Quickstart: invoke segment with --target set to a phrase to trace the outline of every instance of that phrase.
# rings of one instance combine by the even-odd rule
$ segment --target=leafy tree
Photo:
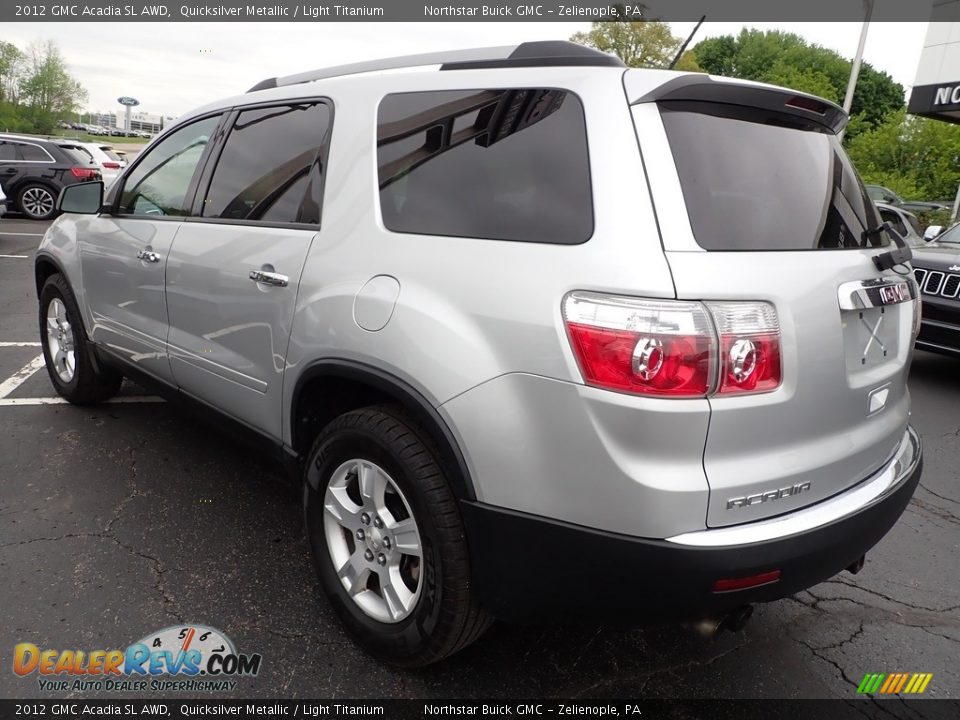
[[[55,41],[31,43],[25,54],[23,76],[19,83],[20,100],[25,107],[25,115],[40,133],[50,133],[58,120],[73,114],[76,110],[87,98],[87,94],[80,84],[67,71],[66,64]]]
[[[852,64],[834,51],[809,43],[798,35],[784,32],[743,29],[739,35],[705,39],[695,46],[694,51],[698,65],[708,73],[772,83],[819,95],[838,103],[843,100]],[[888,74],[876,70],[868,63],[863,63],[850,114],[860,116],[862,123],[847,132],[850,139],[858,129],[880,125],[887,115],[904,107],[904,90]]]
[[[859,134],[849,143],[848,152],[865,182],[885,185],[906,199],[923,200],[952,200],[956,195],[960,179],[960,126],[939,121],[907,115],[902,109],[889,115],[884,122]]]
[[[673,35],[668,24],[657,21],[616,21],[614,22],[592,22],[590,31],[577,33],[570,37],[572,41],[618,56],[630,67],[664,68],[668,66],[684,40]]]

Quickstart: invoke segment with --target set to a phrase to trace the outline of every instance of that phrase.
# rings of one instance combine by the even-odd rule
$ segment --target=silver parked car
[[[68,189],[36,258],[40,329],[50,377],[60,395],[81,405],[107,399],[127,376],[217,411],[275,449],[302,482],[307,531],[321,582],[346,627],[370,653],[410,667],[437,661],[478,638],[491,619],[623,611],[632,617],[743,618],[750,603],[777,600],[863,564],[865,555],[897,521],[921,477],[921,443],[909,423],[908,369],[919,316],[916,282],[896,271],[910,253],[894,247],[836,136],[847,118],[834,104],[790,90],[698,74],[628,69],[613,57],[566,43],[549,42],[394,59],[265,80],[247,94],[203,106],[169,127],[127,168],[103,198],[99,184]]]

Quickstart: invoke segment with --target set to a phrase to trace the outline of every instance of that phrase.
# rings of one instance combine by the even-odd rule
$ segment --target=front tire
[[[96,363],[82,323],[79,309],[73,294],[62,275],[53,273],[45,282],[40,293],[39,325],[42,349],[50,379],[57,393],[73,404],[83,405],[101,402],[116,394],[122,382],[122,375],[111,369],[100,366]]]
[[[41,184],[29,184],[20,191],[17,202],[20,211],[30,219],[35,220],[48,220],[56,216],[56,196],[50,188]]]
[[[358,643],[369,653],[396,666],[417,667],[436,662],[475,641],[490,624],[489,616],[479,607],[472,587],[466,538],[455,498],[441,470],[436,447],[427,433],[398,406],[375,406],[346,413],[327,425],[314,443],[305,470],[304,496],[307,533],[319,578],[337,614]]]

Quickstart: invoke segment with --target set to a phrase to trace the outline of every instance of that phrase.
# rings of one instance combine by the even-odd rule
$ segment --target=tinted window
[[[203,216],[237,220],[258,220],[276,222],[320,222],[317,208],[307,208],[301,217],[301,203],[309,186],[318,192],[321,188],[323,153],[330,127],[330,108],[321,103],[262,108],[240,112],[231,130],[217,164],[204,205]]]
[[[120,162],[122,159],[113,149],[109,147],[105,147],[101,146],[100,150],[112,160]]]
[[[20,159],[27,161],[49,162],[53,159],[44,149],[32,144],[21,143],[17,145],[20,155]]]
[[[9,161],[16,160],[18,156],[17,154],[15,145],[7,142],[0,142],[0,161]]]
[[[593,214],[586,133],[582,104],[575,94],[558,89],[527,89],[390,94],[381,103],[378,116],[378,166],[381,210],[385,227],[397,232],[567,244],[584,243],[593,232]]]
[[[84,148],[72,146],[68,147],[61,146],[61,148],[69,157],[73,161],[85,165],[95,164],[92,154]]]
[[[187,192],[202,155],[219,121],[219,117],[210,117],[191,124],[172,133],[150,149],[126,179],[120,197],[119,212],[138,215],[154,215],[183,216],[189,213]]]
[[[886,233],[870,233],[864,241],[863,232],[880,225],[878,214],[836,136],[817,125],[787,116],[751,109],[708,103],[671,103],[661,103],[661,113],[677,168],[694,236],[701,247],[710,250],[786,250],[835,249],[889,244]]]
[[[882,221],[890,223],[896,231],[902,235],[907,234],[907,229],[898,213],[887,210],[881,209],[879,211]]]

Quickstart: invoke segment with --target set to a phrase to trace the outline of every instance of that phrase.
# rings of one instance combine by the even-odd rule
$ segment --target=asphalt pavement
[[[28,367],[40,354],[31,259],[46,225],[8,217],[0,220],[0,384],[19,373],[27,378],[0,402],[0,698],[96,697],[97,693],[40,691],[36,674],[22,678],[10,671],[14,644],[30,641],[41,648],[119,649],[166,626],[200,623],[220,629],[244,652],[263,655],[261,672],[224,696],[359,698],[656,697],[853,698],[865,673],[932,672],[925,697],[960,698],[960,553],[960,361],[918,352],[911,373],[914,421],[926,444],[923,482],[899,523],[870,554],[860,575],[846,573],[797,596],[758,608],[745,631],[708,641],[677,625],[610,627],[597,620],[577,627],[495,625],[479,642],[440,665],[417,672],[393,671],[362,654],[342,631],[313,575],[297,500],[278,469],[178,408],[152,399],[141,388],[124,387],[127,401],[83,409],[58,403],[43,367],[31,374]]]

